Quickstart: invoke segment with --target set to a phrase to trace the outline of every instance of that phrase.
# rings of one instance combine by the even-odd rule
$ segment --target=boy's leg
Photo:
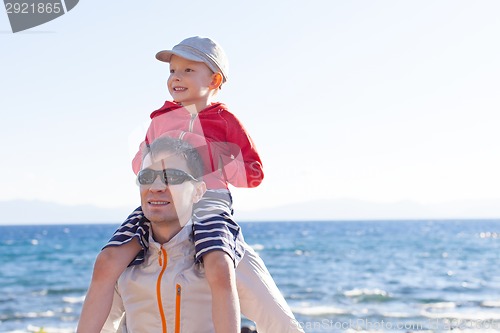
[[[94,265],[94,269],[91,282],[84,302],[77,330],[78,333],[96,333],[100,332],[107,318],[110,311],[113,299],[114,290],[116,282],[121,274],[134,259],[142,248],[138,240],[135,238],[128,242],[119,246],[112,246],[104,248],[98,255]]]
[[[232,333],[240,331],[240,311],[236,283],[234,264],[231,258],[225,252],[216,250],[208,253],[203,256],[203,260],[205,269],[205,275],[211,289],[212,299],[212,319],[216,333]]]
[[[112,304],[115,285],[122,272],[133,262],[133,264],[140,263],[143,258],[144,250],[148,248],[149,223],[143,216],[141,207],[139,207],[131,213],[114,234],[104,249],[100,252],[95,261],[92,279],[83,306],[77,330],[78,333],[99,333],[107,318]]]
[[[193,232],[196,254],[196,260],[204,263],[205,275],[211,289],[212,297],[212,317],[216,333],[232,333],[240,331],[240,311],[235,279],[235,265],[239,260],[242,253],[236,243],[236,239],[241,238],[240,229],[232,218],[231,197],[228,191],[209,190],[199,202],[194,206],[193,223]]]
[[[262,333],[302,333],[304,332],[297,321],[262,260],[254,250],[247,245],[245,249],[245,254],[236,269],[236,281],[238,293],[240,301],[241,311],[246,317],[256,323],[257,332]]]
[[[193,234],[195,243],[196,261],[201,262],[204,255],[214,250],[219,250],[223,251],[230,256],[236,267],[244,252],[243,242],[244,242],[240,226],[233,220],[232,199],[228,190],[207,190],[204,196],[199,202],[195,204],[193,214]]]

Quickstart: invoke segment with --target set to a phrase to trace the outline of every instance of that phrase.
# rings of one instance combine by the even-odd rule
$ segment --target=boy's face
[[[173,55],[170,61],[170,75],[167,82],[168,88],[171,95],[175,101],[180,103],[184,106],[193,105],[199,105],[207,102],[210,96],[210,92],[219,87],[214,87],[214,74],[207,65],[201,62],[192,61]]]

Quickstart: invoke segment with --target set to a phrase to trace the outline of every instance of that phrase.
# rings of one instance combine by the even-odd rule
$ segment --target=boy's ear
[[[212,81],[210,85],[211,88],[215,89],[219,89],[222,84],[223,80],[223,77],[221,73],[214,73],[212,76]]]

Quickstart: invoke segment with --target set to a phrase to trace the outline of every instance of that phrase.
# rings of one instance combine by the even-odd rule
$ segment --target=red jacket
[[[227,182],[237,187],[256,187],[262,182],[264,175],[261,161],[255,145],[241,123],[233,114],[229,112],[223,103],[214,103],[197,114],[192,114],[180,105],[173,102],[167,101],[161,108],[153,112],[150,116],[152,120],[144,141],[132,162],[132,166],[135,173],[139,172],[142,161],[142,150],[146,145],[151,143],[157,138],[163,135],[185,139],[195,145],[200,147],[199,138],[205,141],[204,145],[208,148],[208,154],[204,154],[205,172],[204,180],[209,189],[227,188]]]

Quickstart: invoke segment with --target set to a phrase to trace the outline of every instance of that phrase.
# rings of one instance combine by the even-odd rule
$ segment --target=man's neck
[[[167,224],[156,224],[153,222],[151,223],[152,235],[154,240],[160,244],[164,244],[168,242],[178,234],[182,229],[185,225],[189,223],[189,221],[184,222],[182,226],[180,222],[174,222]]]

